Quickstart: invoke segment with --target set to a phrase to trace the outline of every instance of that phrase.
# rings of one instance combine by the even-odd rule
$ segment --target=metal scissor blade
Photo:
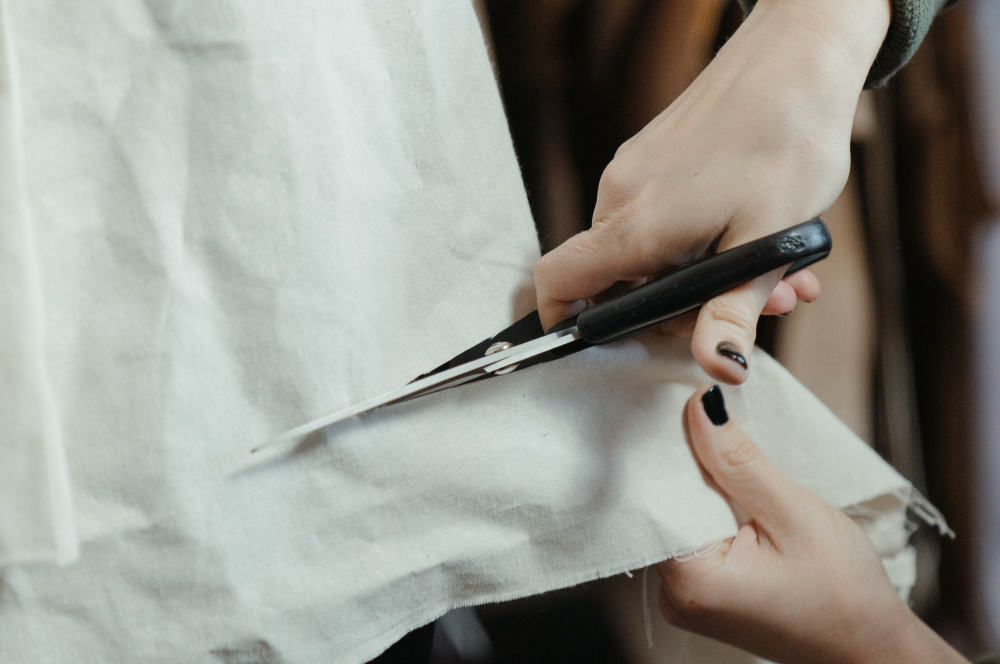
[[[296,439],[352,417],[370,412],[381,407],[405,401],[494,375],[504,370],[511,371],[535,358],[579,340],[579,334],[575,327],[550,333],[541,337],[419,378],[401,388],[377,396],[360,403],[321,417],[284,432],[252,449],[251,454],[280,443]]]

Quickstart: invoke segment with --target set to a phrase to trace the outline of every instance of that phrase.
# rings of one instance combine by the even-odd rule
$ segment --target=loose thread
[[[648,649],[653,651],[654,645],[652,631],[652,623],[647,587],[649,571],[648,566],[643,569],[641,588],[642,596],[643,618]]]

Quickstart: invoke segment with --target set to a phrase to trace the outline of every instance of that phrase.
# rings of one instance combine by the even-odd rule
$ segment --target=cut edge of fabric
[[[868,506],[871,501],[885,497],[894,498],[899,501],[904,519],[903,524],[905,541],[909,542],[910,536],[924,525],[935,528],[940,536],[946,536],[954,540],[955,534],[950,528],[941,512],[913,486],[909,485],[895,490],[880,494],[874,498],[844,507],[840,510],[856,522],[873,522],[880,518],[888,516],[891,512],[877,510]],[[653,650],[654,644],[650,602],[647,586],[647,580],[650,567],[645,567],[642,574],[641,595],[643,626],[648,649]],[[712,555],[728,538],[725,538],[674,556],[669,559],[682,563]],[[886,554],[880,553],[879,557],[887,568],[910,548],[907,542],[899,550]],[[893,578],[893,585],[905,600],[909,594],[910,588],[901,588]],[[913,578],[909,578],[909,586],[912,587]],[[632,572],[625,572],[630,577],[634,576]]]
[[[935,528],[940,535],[954,538],[954,532],[950,528],[941,512],[908,482],[902,486],[877,493],[839,509],[856,520],[869,519],[890,514],[866,507],[867,503],[886,497],[895,498],[903,511],[906,542],[913,532],[923,525]],[[643,570],[667,560],[685,561],[708,556],[732,536],[713,539],[693,546],[682,547],[669,553],[646,557],[636,563],[588,572],[565,584],[559,584],[539,590],[536,595],[577,586],[586,583],[621,575],[632,577],[637,570]],[[487,597],[425,612],[425,617],[415,621],[399,620],[382,633],[386,634],[393,633],[391,640],[383,644],[383,639],[370,639],[367,644],[361,644],[352,653],[362,655],[360,661],[367,661],[379,655],[400,638],[410,631],[432,622],[451,610],[516,600],[526,596],[519,591],[494,593]],[[648,602],[644,572],[642,602]],[[647,631],[647,644],[652,640],[651,619]],[[412,627],[398,633],[400,625],[413,623]],[[374,648],[366,647],[376,643],[382,644]],[[645,615],[650,613],[647,605],[644,609]]]

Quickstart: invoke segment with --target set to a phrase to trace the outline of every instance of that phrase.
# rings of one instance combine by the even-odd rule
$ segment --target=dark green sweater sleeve
[[[957,0],[892,0],[892,19],[885,39],[869,73],[865,86],[869,88],[881,86],[910,59],[926,35],[935,16],[946,6],[951,4]],[[749,12],[756,0],[739,0],[745,11]],[[835,3],[839,0],[829,0]]]

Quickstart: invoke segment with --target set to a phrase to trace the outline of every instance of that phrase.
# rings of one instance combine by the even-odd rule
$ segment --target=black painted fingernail
[[[740,365],[744,370],[748,369],[748,363],[745,357],[733,343],[725,341],[718,344],[717,349],[718,354]]]
[[[721,426],[728,422],[728,415],[726,410],[723,396],[721,390],[718,385],[715,385],[704,393],[701,399],[705,412],[713,424],[717,426]]]

